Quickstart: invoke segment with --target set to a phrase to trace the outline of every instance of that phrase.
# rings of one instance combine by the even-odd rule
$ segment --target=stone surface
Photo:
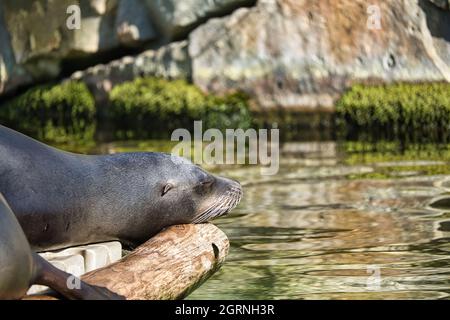
[[[121,0],[117,12],[116,25],[115,27],[120,43],[126,46],[136,46],[143,42],[156,38],[157,34],[150,20],[147,7],[143,1],[139,0],[126,0],[128,1]]]
[[[44,79],[52,79],[59,76],[61,72],[61,61],[79,58],[84,58],[115,50],[122,47],[135,47],[143,44],[157,37],[154,29],[144,0],[62,0],[58,1],[46,0],[33,1],[27,0],[9,0],[0,2],[0,39],[2,44],[0,50],[0,94],[21,85]],[[66,20],[74,14],[66,11],[70,5],[78,5],[80,9],[80,29],[69,29]]]
[[[137,77],[151,76],[155,76],[167,79],[189,79],[191,75],[190,62],[187,50],[188,44],[186,40],[178,42],[174,42],[162,47],[157,50],[148,50],[134,57],[125,57],[107,64],[95,66],[84,71],[76,72],[69,79],[84,81],[88,86],[93,94],[97,102],[101,102],[107,99],[109,91],[116,85],[123,82],[132,80]]]
[[[152,17],[161,33],[170,39],[183,37],[196,26],[203,22],[208,18],[216,16],[222,16],[231,12],[235,9],[240,7],[253,5],[256,1],[254,0],[193,0],[146,0],[151,13]]]
[[[11,46],[10,36],[6,28],[6,25],[3,17],[4,15],[2,6],[0,4],[0,73],[0,94],[3,92],[15,87],[19,84],[27,84],[31,82],[31,78],[21,66],[17,65],[15,59],[13,50]]]
[[[189,52],[192,62],[193,82],[205,90],[219,93],[240,89],[257,98],[260,106],[267,108],[281,106],[286,108],[307,109],[323,107],[328,110],[344,89],[353,82],[432,81],[450,80],[450,57],[448,32],[429,25],[447,26],[450,14],[427,2],[396,1],[382,2],[374,9],[380,12],[380,30],[373,21],[374,8],[369,8],[366,1],[358,0],[326,1],[314,2],[303,0],[260,0],[256,7],[236,10],[231,16],[219,19],[212,19],[192,32],[189,37]]]
[[[105,55],[105,63],[75,73],[71,78],[86,81],[98,101],[103,102],[114,85],[141,76],[156,76],[168,79],[181,78],[190,80],[207,92],[222,93],[237,90],[246,91],[263,108],[281,107],[304,110],[333,109],[334,102],[351,83],[388,83],[396,81],[450,81],[450,13],[447,0],[406,0],[386,1],[370,4],[362,0],[327,0],[316,2],[301,0],[215,0],[208,1],[192,0],[62,0],[54,3],[50,0],[11,0],[0,3],[0,95],[22,85],[45,79],[52,79],[61,75],[60,62],[82,57],[90,58],[122,48],[134,48],[138,54],[133,57],[126,56],[111,63]],[[65,25],[67,15],[65,10],[69,4],[78,3],[81,9],[81,30],[68,30]],[[149,40],[153,49],[147,50]]]
[[[430,2],[419,2],[425,16],[425,17],[422,21],[422,25],[424,45],[427,51],[429,56],[435,63],[446,80],[450,82],[450,11],[444,11],[437,9]]]
[[[448,10],[450,7],[450,1],[448,0],[428,0],[433,3],[437,6],[443,9],[444,9]]]

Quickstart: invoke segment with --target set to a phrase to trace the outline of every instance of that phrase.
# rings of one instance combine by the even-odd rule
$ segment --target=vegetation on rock
[[[113,132],[112,139],[147,138],[168,138],[175,128],[185,128],[192,131],[194,120],[203,120],[203,129],[216,128],[223,130],[227,128],[250,128],[252,121],[247,97],[239,92],[221,97],[205,94],[196,87],[182,80],[168,81],[156,78],[139,78],[132,81],[118,85],[110,92],[110,103],[100,113],[90,92],[84,83],[71,81],[56,85],[46,85],[33,88],[23,94],[0,106],[0,123],[4,124],[40,140],[51,142],[57,145],[72,142],[85,145],[93,141],[97,123],[104,125]]]
[[[24,133],[45,141],[50,141],[58,143],[67,143],[73,141],[83,141],[92,139],[95,131],[95,119],[96,111],[94,99],[85,84],[80,82],[66,82],[61,84],[38,86],[27,91],[23,94],[6,103],[0,107],[0,122]]]
[[[450,83],[427,83],[413,84],[399,84],[374,86],[356,85],[343,95],[336,106],[338,125],[345,130],[347,138],[355,133],[363,133],[371,135],[376,139],[394,138],[402,140],[427,141],[448,141],[448,134],[450,127]]]
[[[182,80],[168,81],[163,79],[153,78],[138,78],[134,80],[118,85],[110,92],[110,106],[107,112],[113,123],[117,124],[119,131],[123,131],[126,138],[137,136],[142,137],[157,136],[167,132],[167,137],[175,128],[185,128],[192,131],[194,120],[203,120],[203,130],[210,128],[217,128],[222,130],[226,128],[249,128],[252,122],[247,97],[239,92],[222,97],[204,94],[197,87]]]

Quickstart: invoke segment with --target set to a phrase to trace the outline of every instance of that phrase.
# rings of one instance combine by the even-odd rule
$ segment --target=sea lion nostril
[[[213,179],[205,179],[207,180],[203,180],[200,184],[203,186],[212,186],[210,185],[214,184],[215,180]]]

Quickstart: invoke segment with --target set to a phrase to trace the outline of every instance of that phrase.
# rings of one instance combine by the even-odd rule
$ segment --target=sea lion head
[[[214,175],[208,172],[184,158],[164,153],[138,153],[130,154],[116,155],[114,163],[116,165],[108,170],[119,167],[123,179],[115,180],[115,185],[120,189],[120,193],[129,195],[126,198],[122,195],[116,196],[109,202],[113,204],[116,218],[118,208],[128,207],[129,212],[126,216],[133,216],[139,220],[133,220],[134,236],[146,237],[170,225],[192,223],[202,223],[226,214],[238,205],[243,195],[242,186],[236,181]],[[125,186],[132,188],[133,192],[125,192]],[[117,198],[122,203],[117,203]],[[125,198],[127,203],[123,203]],[[137,216],[136,212],[141,212]]]
[[[202,223],[226,214],[238,205],[242,197],[243,193],[241,185],[236,181],[214,175],[208,172],[184,158],[164,153],[140,152],[132,153],[116,154],[100,159],[103,168],[101,172],[103,176],[98,183],[99,187],[105,190],[101,197],[97,196],[93,205],[103,214],[97,217],[96,222],[105,233],[115,235],[124,243],[131,246],[141,243],[164,228],[179,224]]]
[[[186,223],[202,223],[221,216],[225,215],[238,205],[242,197],[243,193],[240,183],[234,180],[214,175],[206,171],[199,166],[194,164],[187,159],[172,155],[164,155],[168,158],[161,167],[158,178],[158,183],[156,187],[156,192],[160,194],[159,201],[159,206],[160,210],[171,214],[170,220]]]

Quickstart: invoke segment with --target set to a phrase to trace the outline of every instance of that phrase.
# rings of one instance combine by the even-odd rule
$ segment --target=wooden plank
[[[229,249],[229,242],[227,237],[219,228],[209,223],[204,224],[190,224],[173,226],[161,232],[134,250],[119,261],[107,266],[90,272],[80,278],[90,284],[106,288],[128,299],[181,299],[185,297],[218,270],[224,261]],[[53,297],[40,295],[26,297],[26,299],[49,299]]]

